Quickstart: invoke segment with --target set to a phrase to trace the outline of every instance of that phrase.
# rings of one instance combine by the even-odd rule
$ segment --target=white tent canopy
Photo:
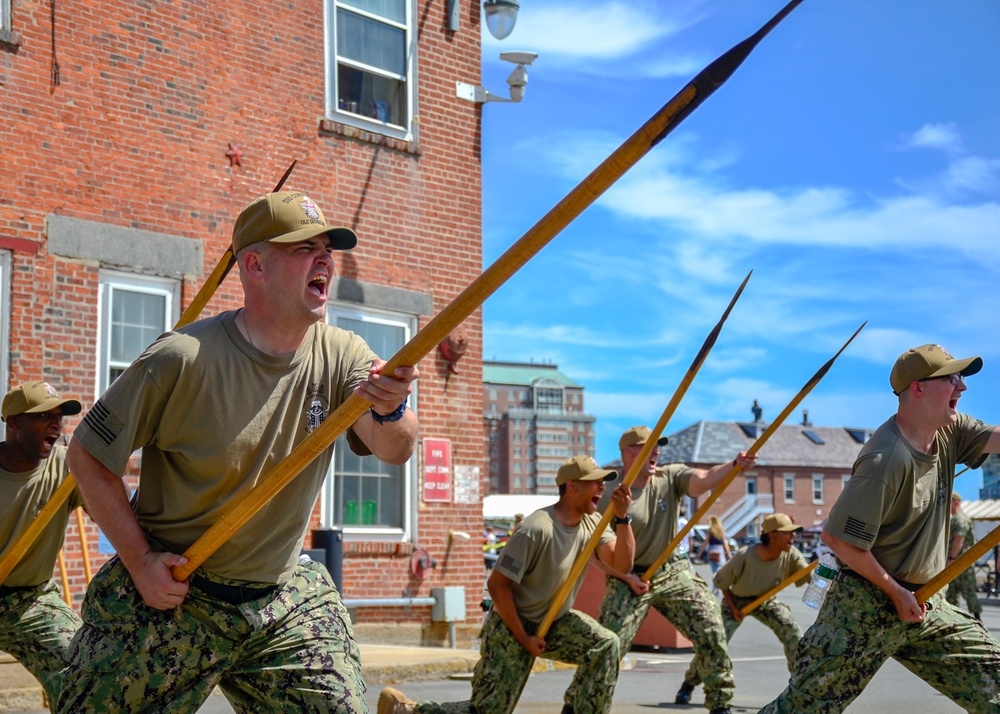
[[[500,519],[513,520],[516,514],[528,515],[538,509],[554,504],[559,498],[555,495],[516,495],[498,494],[488,496],[483,499],[483,512],[484,520]]]

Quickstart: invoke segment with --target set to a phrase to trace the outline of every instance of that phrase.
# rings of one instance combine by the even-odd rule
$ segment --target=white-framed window
[[[751,495],[757,493],[757,483],[755,477],[747,477],[745,482],[746,486],[746,494]]]
[[[824,478],[822,474],[813,474],[812,478],[813,486],[813,504],[820,504],[824,503]]]
[[[331,471],[324,484],[321,496],[321,527],[342,527],[346,535],[362,533],[367,540],[373,537],[391,540],[405,540],[411,536],[415,514],[415,492],[412,459],[401,465],[386,464],[373,456],[357,457],[346,443],[346,435],[341,435],[335,443]],[[360,335],[380,358],[388,359],[398,352],[415,331],[416,323],[414,317],[358,307],[330,304],[326,319],[332,324]],[[410,406],[416,408],[416,391],[410,396]]]
[[[0,0],[0,39],[9,36],[12,29],[11,24],[11,5],[10,0]]]
[[[795,503],[795,477],[794,473],[786,473],[784,476],[784,503]]]
[[[9,368],[10,303],[10,293],[12,258],[11,253],[6,250],[0,250],[0,380],[0,384],[4,385],[5,391],[10,379]],[[5,438],[5,425],[0,421],[0,438]],[[3,5],[8,6],[7,0],[0,0]]]
[[[159,336],[170,329],[179,316],[180,284],[178,280],[110,271],[101,271],[99,279],[99,337],[97,360],[96,398],[100,396],[117,377]]]
[[[325,0],[326,90],[326,112],[328,118],[378,133],[405,140],[411,139],[416,96],[416,67],[415,54],[417,41],[412,0]]]

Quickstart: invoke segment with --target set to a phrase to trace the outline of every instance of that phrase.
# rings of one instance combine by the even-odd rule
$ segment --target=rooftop
[[[487,361],[483,361],[483,383],[490,384],[525,386],[531,386],[540,379],[550,379],[565,387],[579,388],[583,387],[559,371],[557,364]]]

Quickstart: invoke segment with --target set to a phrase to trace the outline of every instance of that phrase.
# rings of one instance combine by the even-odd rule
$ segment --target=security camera
[[[510,90],[510,98],[508,99],[493,94],[484,87],[471,85],[461,82],[456,82],[456,97],[479,103],[492,102],[519,102],[523,99],[528,79],[526,67],[532,64],[538,57],[537,53],[522,51],[501,52],[500,59],[515,64],[515,68],[509,76],[507,80]]]
[[[517,65],[508,78],[507,83],[510,88],[510,97],[512,101],[519,102],[523,99],[528,79],[526,67],[532,64],[537,57],[537,53],[520,51],[513,51],[500,53],[500,59]]]

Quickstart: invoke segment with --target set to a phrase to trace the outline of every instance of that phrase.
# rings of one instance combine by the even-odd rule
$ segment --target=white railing
[[[727,534],[737,533],[758,516],[764,514],[774,513],[773,494],[747,494],[727,510],[720,518],[724,529]]]

